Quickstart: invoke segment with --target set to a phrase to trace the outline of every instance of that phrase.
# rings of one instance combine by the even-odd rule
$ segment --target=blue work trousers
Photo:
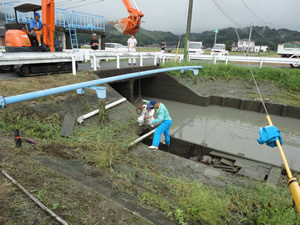
[[[165,120],[159,125],[154,133],[154,137],[153,139],[152,146],[154,146],[158,147],[160,142],[162,132],[165,136],[165,141],[167,145],[170,145],[170,140],[169,129],[172,124],[172,120]]]

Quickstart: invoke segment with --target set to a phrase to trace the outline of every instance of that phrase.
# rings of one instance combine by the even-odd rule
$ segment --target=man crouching
[[[152,122],[153,121],[154,109],[154,108],[150,106],[152,105],[143,104],[142,107],[142,112],[140,117],[138,117],[138,120],[139,126],[148,125],[152,127],[153,127]]]

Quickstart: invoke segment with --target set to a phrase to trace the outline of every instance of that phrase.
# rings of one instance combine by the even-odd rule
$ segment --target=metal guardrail
[[[71,22],[73,28],[80,29],[97,30],[101,30],[105,31],[105,21],[103,16],[96,15],[78,12],[76,11],[72,11]]]
[[[151,52],[121,52],[101,51],[90,51],[89,49],[89,54],[85,53],[85,57],[86,62],[88,57],[88,59],[93,59],[94,67],[93,65],[94,71],[98,70],[96,65],[97,61],[105,59],[107,60],[110,59],[116,60],[116,68],[119,69],[120,67],[120,59],[124,59],[137,58],[139,59],[140,66],[143,66],[143,60],[146,59],[152,58],[154,59],[153,64],[155,65],[159,62],[162,64],[164,64],[166,60],[175,59],[176,55],[176,54],[167,53]],[[180,63],[183,59],[183,54],[178,54],[177,57]]]
[[[269,57],[263,57],[243,56],[229,56],[231,55],[224,56],[218,55],[220,56],[205,55],[201,55],[191,54],[193,55],[189,55],[189,61],[192,60],[200,60],[213,61],[214,65],[218,61],[224,61],[226,65],[229,62],[242,62],[259,63],[260,67],[260,69],[263,65],[263,63],[278,64],[296,64],[300,65],[300,59],[294,58],[289,58]]]
[[[55,8],[55,25],[58,27],[62,27],[69,28],[69,24],[72,28],[76,28],[86,30],[92,30],[105,31],[105,20],[103,16],[96,15],[84,13],[73,11],[70,13],[65,9],[59,8]],[[11,2],[5,2],[4,5],[5,17],[6,23],[13,22],[16,20],[15,15],[14,5],[22,1],[13,1]],[[26,13],[17,12],[18,16],[18,21],[21,23],[29,23],[33,17],[33,13],[30,12]],[[41,21],[42,19],[42,15],[40,11],[39,12],[41,15]]]
[[[15,14],[14,5],[22,2],[20,1],[12,1],[10,2],[6,2],[2,5],[4,5],[5,17],[7,23],[10,22],[15,22],[16,18],[15,19]],[[17,12],[18,20],[21,23],[29,23],[30,21],[33,17],[33,13],[27,12],[29,13],[25,13]],[[40,14],[40,11],[39,12]]]
[[[12,2],[7,2],[3,3],[5,15],[5,18],[6,22],[10,21],[14,21],[15,19],[15,14],[13,6],[17,3],[20,3],[20,1],[10,1]]]
[[[55,26],[62,27],[67,27],[69,23],[68,21],[69,17],[68,13],[66,9],[56,8],[55,9]]]
[[[15,52],[17,53],[4,53],[0,52],[0,66],[16,65],[29,64],[47,63],[64,62],[72,62],[72,71],[73,75],[76,75],[76,62],[78,61],[82,61],[84,60],[83,55],[82,53],[74,52],[23,52],[22,54]]]
[[[59,87],[38,91],[28,93],[19,95],[6,97],[0,96],[0,108],[4,108],[7,105],[38,98],[70,91],[77,90],[77,94],[84,94],[86,88],[95,89],[97,93],[98,97],[106,96],[105,87],[98,87],[95,85],[99,85],[109,83],[126,79],[136,78],[145,76],[158,73],[180,70],[181,72],[185,70],[193,70],[194,74],[198,74],[199,69],[204,68],[201,66],[185,66],[183,67],[178,67],[158,69],[139,72],[122,75],[101,79],[74,84],[65,86]]]
[[[100,50],[80,49],[76,50],[81,53],[83,56],[85,62],[92,59],[94,64],[99,60],[116,60],[116,68],[119,69],[120,67],[120,60],[123,59],[130,59],[135,58],[140,60],[139,62],[140,66],[144,66],[144,61],[142,60],[146,59],[153,58],[153,64],[155,65],[158,63],[164,64],[167,60],[175,59],[176,55],[176,54],[167,53],[153,52],[131,52],[121,51],[123,52]],[[178,54],[177,57],[179,63],[183,60],[183,54]],[[63,50],[66,52],[72,52],[72,50]],[[94,65],[94,70],[95,72],[98,68]]]

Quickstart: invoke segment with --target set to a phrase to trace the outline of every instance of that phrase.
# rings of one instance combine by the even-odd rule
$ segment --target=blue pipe
[[[126,79],[135,78],[153,74],[172,71],[179,70],[192,70],[195,74],[200,69],[204,67],[200,66],[185,66],[183,67],[177,67],[158,69],[146,71],[138,72],[122,75],[112,77],[108,78],[100,79],[69,85],[54,88],[38,91],[17,95],[16,96],[4,97],[0,96],[0,108],[4,108],[7,105],[38,98],[60,93],[76,90],[81,88],[85,88],[93,86],[102,84],[109,83]]]

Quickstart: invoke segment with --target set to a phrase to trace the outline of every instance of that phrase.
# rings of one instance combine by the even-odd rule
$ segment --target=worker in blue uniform
[[[40,19],[40,15],[39,13],[35,13],[34,16],[34,18],[30,20],[30,24],[29,22],[30,28],[30,32],[34,34],[35,34],[36,38],[38,42],[39,46],[41,46],[41,42],[42,28],[43,25]]]
[[[154,137],[153,139],[152,146],[149,146],[149,149],[158,149],[161,137],[161,134],[164,133],[166,146],[167,145],[170,146],[170,140],[169,129],[172,124],[172,120],[167,109],[165,105],[155,100],[151,100],[151,101],[144,100],[144,102],[145,102],[156,109],[157,119],[153,120],[152,123],[153,125],[157,124],[161,122],[161,123],[156,129],[154,133]]]

